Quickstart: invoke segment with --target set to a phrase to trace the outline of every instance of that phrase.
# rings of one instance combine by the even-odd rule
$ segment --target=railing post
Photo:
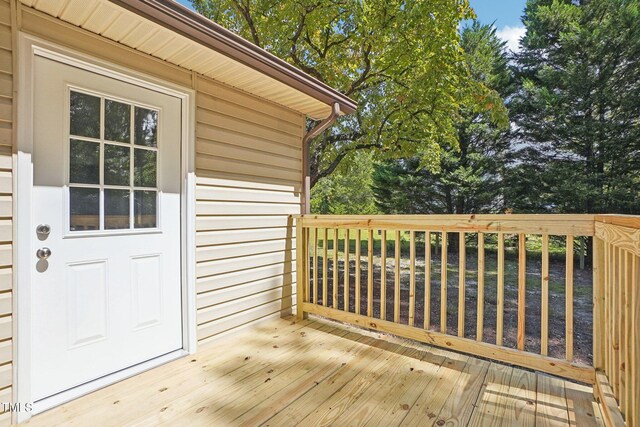
[[[308,314],[303,311],[303,304],[307,298],[305,298],[308,287],[309,280],[308,273],[308,246],[307,235],[303,227],[303,217],[299,215],[296,219],[296,316],[297,320],[302,320],[307,318]]]

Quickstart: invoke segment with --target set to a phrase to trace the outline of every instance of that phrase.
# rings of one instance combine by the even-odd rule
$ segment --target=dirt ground
[[[581,270],[576,267],[574,274],[574,361],[590,365],[592,361],[592,273],[589,267]],[[551,259],[549,267],[549,356],[563,359],[565,355],[565,262]],[[528,255],[527,263],[526,310],[525,333],[525,350],[535,353],[540,353],[541,308],[541,259]],[[505,259],[504,325],[504,345],[516,349],[517,329],[518,264],[516,259]],[[497,254],[487,253],[485,259],[485,290],[483,342],[495,343],[496,335],[497,271]],[[465,337],[476,340],[477,292],[477,258],[474,253],[468,253],[466,258],[465,321]],[[457,335],[458,329],[458,256],[449,252],[447,266],[447,333]],[[431,296],[430,306],[431,322],[430,329],[440,331],[440,286],[441,260],[434,255],[431,261]],[[416,293],[415,326],[424,325],[425,288],[424,258],[416,258]],[[400,323],[408,324],[410,264],[408,259],[402,259],[400,283]],[[381,259],[377,255],[373,260],[374,294],[373,317],[380,319]],[[387,259],[386,320],[393,320],[394,259]],[[367,258],[363,256],[361,260],[361,313],[366,313],[367,276],[368,272]],[[344,258],[338,262],[339,275],[338,286],[338,309],[344,309]],[[350,311],[355,312],[355,259],[352,254],[349,267],[350,283]],[[333,262],[328,256],[328,306],[332,305],[333,279]],[[322,268],[319,268],[318,287],[318,302],[322,305]],[[322,256],[318,265],[322,267]]]

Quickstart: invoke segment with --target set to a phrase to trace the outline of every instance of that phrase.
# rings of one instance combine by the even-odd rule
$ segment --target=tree
[[[377,214],[378,210],[375,204],[372,187],[372,180],[373,166],[372,153],[365,151],[359,151],[354,153],[352,161],[345,163],[329,176],[319,180],[312,190],[311,195],[311,212],[318,214],[351,215],[368,215]]]
[[[512,103],[522,149],[507,175],[512,183],[505,196],[509,205],[520,211],[574,212],[591,213],[603,212],[640,213],[640,51],[639,2],[635,0],[592,0],[588,1],[554,0],[528,0],[524,20],[528,32],[522,42],[523,49],[517,59],[520,87]]]
[[[461,103],[478,111],[491,110],[497,103],[491,91],[470,78],[460,46],[459,22],[473,15],[467,0],[424,0],[412,2],[396,0],[300,0],[283,2],[260,0],[193,0],[193,5],[198,12],[227,27],[358,101],[359,107],[357,113],[340,118],[336,126],[313,141],[310,152],[311,185],[336,170],[343,160],[359,150],[372,150],[379,159],[415,156],[423,167],[436,168],[439,163],[440,145],[457,146],[457,124]]]
[[[492,90],[492,109],[482,112],[465,104],[461,106],[456,124],[458,145],[444,143],[445,148],[440,155],[440,164],[437,172],[424,169],[415,158],[388,161],[377,166],[374,175],[374,191],[379,208],[386,213],[428,213],[451,214],[493,212],[501,208],[502,171],[509,142],[507,135],[508,119],[501,97],[507,97],[513,92],[513,79],[509,69],[505,43],[497,37],[495,27],[474,22],[461,31],[461,44],[464,50],[464,58],[473,81]]]

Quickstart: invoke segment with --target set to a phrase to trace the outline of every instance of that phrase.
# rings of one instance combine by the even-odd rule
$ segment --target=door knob
[[[38,249],[36,253],[37,257],[41,260],[45,260],[49,258],[51,255],[51,251],[48,247],[45,247]]]

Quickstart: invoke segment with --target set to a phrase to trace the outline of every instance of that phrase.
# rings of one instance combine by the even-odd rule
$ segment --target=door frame
[[[144,371],[151,369],[174,359],[195,353],[197,345],[195,265],[195,90],[164,81],[151,76],[92,57],[20,32],[18,43],[18,71],[14,76],[17,80],[17,137],[13,157],[14,182],[13,231],[14,258],[13,347],[13,402],[34,404],[33,412],[14,412],[14,422],[24,422],[35,414]],[[35,56],[40,56],[124,82],[133,84],[181,99],[182,104],[181,169],[181,259],[182,315],[182,349],[122,370],[34,403],[31,398],[31,332],[30,311],[31,273],[35,248],[31,247],[32,222],[31,218],[33,170],[31,155],[33,146],[33,126],[34,78],[33,67]]]

